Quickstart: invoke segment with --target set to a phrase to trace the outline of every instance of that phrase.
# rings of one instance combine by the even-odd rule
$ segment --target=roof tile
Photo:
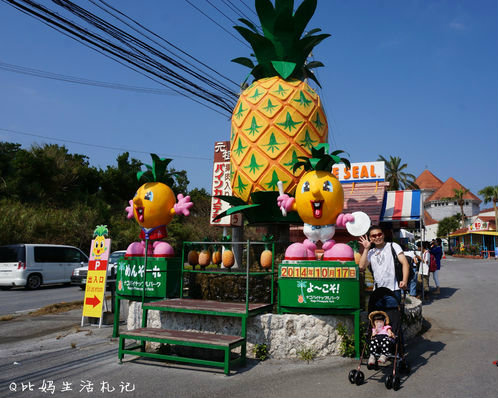
[[[429,213],[426,211],[424,211],[424,223],[425,225],[429,225],[438,224],[438,221],[437,221],[431,217]]]
[[[436,190],[440,188],[443,184],[443,182],[428,170],[426,169],[419,175],[415,181],[415,184],[421,189],[431,189]]]
[[[467,189],[454,179],[455,178],[450,177],[440,188],[429,197],[426,201],[431,201],[442,200],[442,199],[454,197],[455,192],[453,191],[456,189]],[[463,197],[464,199],[478,201],[480,204],[481,200],[475,195],[469,191]]]

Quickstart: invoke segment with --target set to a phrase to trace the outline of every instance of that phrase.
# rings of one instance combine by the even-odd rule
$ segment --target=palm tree
[[[465,223],[465,219],[466,217],[464,213],[463,207],[465,203],[465,201],[464,197],[469,191],[469,189],[463,187],[458,189],[454,187],[454,196],[449,198],[445,198],[443,199],[451,200],[455,200],[460,207],[461,211],[461,217],[462,227],[464,227]]]
[[[486,186],[486,187],[479,191],[478,194],[482,196],[483,196],[484,202],[485,203],[493,202],[493,204],[495,215],[495,229],[498,228],[498,211],[497,207],[498,197],[498,186]]]
[[[412,174],[407,173],[403,171],[407,166],[407,164],[401,164],[401,157],[396,157],[390,156],[390,159],[388,160],[381,155],[379,155],[378,161],[384,161],[386,169],[386,179],[389,183],[389,190],[401,190],[406,189],[409,187],[416,187],[415,181],[416,177]]]

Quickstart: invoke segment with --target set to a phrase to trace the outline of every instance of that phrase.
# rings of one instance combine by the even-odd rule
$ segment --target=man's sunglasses
[[[383,233],[378,233],[376,234],[370,234],[370,238],[375,238],[382,237],[383,235]]]

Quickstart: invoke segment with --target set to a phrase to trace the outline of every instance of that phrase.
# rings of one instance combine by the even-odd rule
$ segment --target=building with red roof
[[[494,256],[498,235],[495,222],[494,209],[488,209],[480,211],[481,200],[473,193],[469,191],[464,194],[463,212],[466,217],[465,226],[450,234],[450,247],[457,250],[464,247],[467,251],[472,246],[484,256]],[[462,209],[454,198],[456,190],[465,190],[466,188],[452,177],[448,178],[444,183],[428,170],[424,170],[415,182],[421,190],[422,194],[425,232],[425,240],[430,240],[436,237],[438,225],[441,220],[461,213]]]

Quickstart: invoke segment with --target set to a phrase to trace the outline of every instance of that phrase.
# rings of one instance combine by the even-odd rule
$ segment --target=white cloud
[[[450,29],[458,31],[462,31],[467,30],[467,26],[463,23],[456,20],[455,20],[449,23],[449,25]]]

